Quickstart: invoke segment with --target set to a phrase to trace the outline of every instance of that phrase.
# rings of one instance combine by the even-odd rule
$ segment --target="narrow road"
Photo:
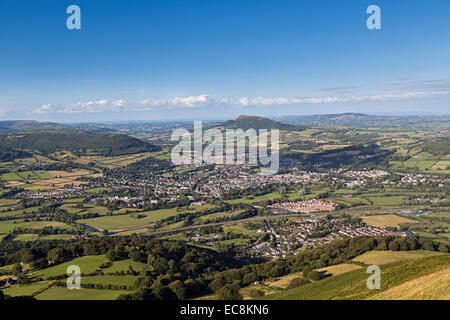
[[[230,225],[245,222],[249,222],[282,219],[282,218],[299,217],[311,216],[315,214],[333,214],[344,213],[348,214],[365,213],[393,213],[400,212],[411,209],[402,208],[398,209],[355,209],[352,208],[348,209],[326,212],[308,213],[310,214],[302,213],[297,213],[287,214],[268,216],[262,216],[248,218],[244,219],[221,222],[205,224],[195,225],[167,230],[156,231],[144,233],[141,235],[149,235],[147,236],[158,235],[180,232],[195,229],[213,226]],[[146,225],[148,226],[136,227],[127,229],[115,230],[110,230],[110,234],[116,234],[124,232],[139,230],[148,228],[151,225]],[[91,229],[95,231],[102,232],[103,230],[94,226],[82,224],[80,224]]]
[[[316,213],[304,214],[298,213],[288,214],[258,217],[253,217],[244,219],[222,222],[205,224],[195,225],[167,230],[155,231],[142,234],[147,236],[158,235],[180,232],[188,230],[196,229],[205,227],[236,224],[244,222],[250,222],[281,219],[283,218],[311,216],[315,214],[323,214],[327,212],[318,212]],[[343,210],[337,211],[331,211],[327,213],[331,214],[344,213],[350,214],[359,213],[392,213],[404,211],[406,209],[367,209],[363,210],[359,209],[347,209]],[[133,230],[147,228],[148,226],[137,228],[121,231],[119,232],[131,231]]]

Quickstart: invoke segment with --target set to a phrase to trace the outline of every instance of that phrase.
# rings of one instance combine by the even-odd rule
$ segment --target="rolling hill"
[[[241,115],[234,120],[230,120],[223,123],[217,126],[226,129],[241,129],[245,130],[250,129],[256,129],[254,130],[265,129],[269,130],[273,129],[286,130],[301,131],[305,129],[301,127],[289,124],[283,123],[270,119],[262,117],[256,116]]]
[[[321,126],[326,125],[352,127],[383,127],[385,126],[390,127],[413,126],[423,126],[424,122],[429,122],[437,125],[445,123],[449,119],[449,115],[437,116],[397,116],[391,115],[387,116],[363,114],[364,113],[340,113],[338,114],[325,114],[294,116],[284,116],[279,118],[280,121],[284,121],[292,123],[297,123],[300,125],[310,125]]]
[[[18,120],[16,121],[0,121],[0,133],[7,133],[30,132],[47,132],[70,133],[79,133],[84,131],[77,128],[70,126],[56,123],[52,122],[43,122],[27,120]]]
[[[65,150],[77,153],[99,154],[112,155],[119,155],[151,151],[155,151],[159,148],[138,139],[124,135],[118,134],[98,134],[76,133],[33,132],[32,133],[0,134],[0,148],[7,150],[37,151],[44,153],[51,153],[60,150]]]

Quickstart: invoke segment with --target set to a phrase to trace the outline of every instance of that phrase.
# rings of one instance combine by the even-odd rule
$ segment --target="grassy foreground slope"
[[[444,254],[440,255],[428,257],[412,261],[401,261],[381,266],[381,286],[380,290],[371,290],[367,288],[366,281],[370,275],[366,273],[366,268],[349,272],[322,280],[300,287],[280,292],[266,297],[267,299],[276,300],[317,300],[352,299],[449,299],[448,271],[450,264],[450,254]],[[440,282],[447,279],[446,284]],[[422,285],[428,281],[427,285]]]
[[[448,267],[427,275],[406,282],[396,287],[389,289],[374,296],[370,299],[391,300],[405,299],[414,300],[430,300],[441,299],[450,300],[450,265]]]

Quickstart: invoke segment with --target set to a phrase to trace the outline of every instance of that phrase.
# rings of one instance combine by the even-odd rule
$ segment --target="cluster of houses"
[[[416,185],[419,183],[425,183],[436,184],[440,187],[443,187],[449,183],[450,183],[450,179],[446,178],[444,177],[446,176],[437,175],[433,175],[417,173],[405,173],[400,175],[402,175],[401,181],[397,184],[400,185],[409,185],[411,184]]]
[[[315,199],[311,199],[311,200],[291,202],[278,203],[270,205],[270,208],[275,209],[282,209],[291,212],[302,213],[325,212],[333,211],[337,209],[337,204],[331,202]]]
[[[323,173],[309,172],[293,169],[288,173],[270,176],[251,171],[248,166],[237,166],[217,165],[212,169],[198,170],[185,172],[182,177],[177,177],[162,174],[158,175],[151,175],[147,177],[131,179],[127,174],[116,173],[112,175],[99,178],[92,181],[87,185],[75,186],[69,186],[62,188],[44,191],[26,191],[19,195],[35,199],[59,199],[79,197],[85,196],[84,190],[98,188],[107,188],[114,192],[118,192],[125,189],[133,190],[133,193],[143,196],[150,190],[154,200],[161,199],[172,201],[179,200],[181,195],[193,191],[200,197],[221,199],[223,195],[232,190],[244,190],[272,184],[284,184],[288,185],[297,184],[309,184],[318,182],[327,174]]]
[[[288,220],[280,227],[265,223],[265,230],[257,230],[261,233],[269,233],[273,241],[271,243],[267,242],[255,244],[249,248],[249,254],[253,256],[263,256],[269,258],[273,258],[285,256],[288,254],[298,254],[304,247],[315,247],[327,244],[333,241],[350,237],[371,236],[371,237],[393,235],[394,233],[388,230],[382,228],[370,226],[365,226],[359,223],[349,223],[344,219],[340,218],[336,218],[329,220],[322,218],[308,218],[304,219],[297,218]],[[325,228],[333,231],[323,236],[318,236],[315,232],[324,230]]]
[[[383,184],[390,184],[395,182],[390,181],[388,172],[381,170],[357,170],[331,169],[326,172],[320,171],[303,171],[296,168],[284,169],[282,173],[274,175],[261,175],[250,165],[215,165],[195,170],[190,165],[180,169],[176,175],[170,173],[160,174],[150,174],[143,177],[130,177],[127,172],[118,170],[111,174],[105,174],[105,176],[94,179],[87,184],[78,186],[71,185],[53,190],[33,190],[25,191],[18,195],[33,199],[63,199],[81,197],[85,196],[84,190],[96,188],[108,188],[113,192],[120,192],[127,189],[141,197],[145,195],[150,191],[153,200],[163,199],[167,201],[177,201],[186,193],[196,193],[199,197],[221,199],[223,195],[233,190],[245,190],[272,184],[292,185],[296,184],[307,185],[321,182],[331,177],[331,181],[343,183],[348,187],[357,187],[365,185],[369,181],[376,180]],[[394,183],[414,184],[421,182],[436,182],[443,185],[449,182],[445,177],[410,173],[398,173],[402,178]]]
[[[60,199],[77,198],[85,196],[83,190],[88,189],[88,187],[84,185],[78,186],[66,186],[62,188],[47,190],[38,190],[26,191],[22,192],[17,195],[19,197],[25,197],[29,199]]]

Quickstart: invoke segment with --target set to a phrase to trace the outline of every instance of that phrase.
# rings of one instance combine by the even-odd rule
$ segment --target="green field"
[[[5,207],[7,208],[13,206],[14,206],[20,202],[20,200],[12,199],[0,199],[0,209],[4,209],[1,207]]]
[[[23,220],[18,219],[14,220],[10,220],[0,221],[0,234],[5,235],[16,228],[22,228],[41,229],[47,227],[52,227],[61,229],[66,230],[72,229],[72,227],[66,224],[61,222],[51,221],[35,221],[23,222]],[[29,233],[27,234],[21,234],[17,235],[14,239],[16,241],[32,241],[38,240],[39,236],[37,234]],[[17,212],[10,212],[4,214],[10,216],[20,216],[22,211]],[[67,239],[68,235],[65,235]],[[42,240],[45,237],[41,237]]]
[[[228,225],[224,226],[223,229],[225,233],[229,232],[237,234],[241,234],[251,236],[253,236],[259,234],[255,231],[257,230],[252,230],[245,228],[243,224],[241,222],[240,224]]]
[[[26,242],[30,241],[34,241],[38,240],[39,236],[36,234],[18,234],[14,239],[14,241],[22,241]]]
[[[414,251],[370,251],[363,254],[351,260],[355,261],[370,265],[381,265],[399,261],[412,260],[423,258],[431,256],[439,255],[442,253],[432,251],[420,250]]]
[[[74,265],[80,267],[82,274],[89,274],[97,270],[99,266],[103,263],[107,262],[109,260],[103,255],[99,255],[95,256],[85,256],[78,258],[76,258],[70,261],[60,264],[38,271],[34,274],[34,278],[41,278],[45,279],[52,276],[65,275],[69,266]]]
[[[102,270],[106,274],[110,273],[109,274],[117,272],[125,271],[131,266],[134,270],[138,272],[142,272],[148,270],[152,270],[152,268],[148,265],[144,263],[137,262],[128,259],[124,260],[114,261],[111,267],[109,267]]]
[[[407,223],[416,223],[416,221],[411,219],[392,214],[387,214],[385,215],[379,215],[361,216],[361,218],[367,225],[384,228],[385,227],[397,227],[400,225],[398,224]]]
[[[283,198],[282,194],[278,192],[273,192],[264,195],[258,196],[252,197],[254,196],[246,196],[241,198],[230,200],[225,201],[231,204],[243,203],[248,204],[257,203],[263,201]],[[289,192],[285,195],[289,201],[293,201],[301,199],[313,199],[316,195],[325,191],[324,189],[317,189],[315,190],[311,190],[310,194],[304,195],[299,195],[298,192]]]
[[[244,211],[242,210],[236,210],[238,211],[228,212],[219,212],[203,216],[200,217],[196,219],[196,221],[203,222],[209,219],[213,219],[225,217],[232,217],[237,215],[242,212]]]
[[[72,235],[70,234],[57,234],[55,235],[48,235],[40,236],[39,239],[42,240],[70,240],[72,239]]]
[[[65,210],[70,213],[74,213],[82,215],[82,214],[91,213],[96,213],[100,215],[106,215],[108,212],[108,208],[101,206],[94,205],[88,204],[83,204],[83,208],[80,208],[76,206],[80,204],[78,203],[66,203],[60,206],[60,208]]]
[[[72,235],[70,234],[65,234],[45,235],[40,236],[37,234],[20,234],[13,238],[14,241],[21,241],[25,242],[41,240],[68,240],[72,239]]]
[[[62,287],[53,286],[34,297],[39,300],[115,300],[119,295],[124,294],[130,293],[129,291],[121,290],[111,290],[89,289],[81,288],[83,289],[73,289],[71,290],[66,287]]]
[[[0,179],[6,181],[17,181],[36,180],[51,179],[55,177],[47,171],[41,171],[37,170],[39,171],[31,171],[15,172],[11,172],[4,174],[0,175]]]
[[[267,200],[272,200],[278,198],[282,198],[282,195],[278,192],[274,192],[263,195],[252,197],[253,196],[248,196],[241,198],[225,201],[231,204],[244,203],[248,204],[255,203]]]
[[[38,291],[48,286],[48,282],[38,282],[40,283],[36,283],[21,285],[14,285],[2,290],[4,294],[12,296],[28,296],[32,295]]]
[[[373,205],[377,207],[382,207],[380,208],[388,207],[401,206],[402,200],[404,200],[404,196],[392,196],[388,197],[384,196],[377,196],[373,197],[369,196],[365,197],[371,201],[372,201]]]
[[[96,284],[109,285],[107,284],[116,285],[120,285],[133,286],[136,281],[138,277],[138,276],[123,275],[123,276],[106,275],[102,275],[100,276],[96,276],[82,277],[81,279],[82,283],[89,284]]]
[[[243,243],[247,241],[246,239],[238,238],[233,238],[235,239],[231,239],[220,241],[220,243],[226,245],[230,245],[232,244],[237,245]]]
[[[22,181],[23,178],[15,173],[16,172],[10,172],[8,173],[3,174],[0,176],[0,180],[7,181]]]
[[[10,232],[12,230],[16,228],[28,227],[34,223],[32,222],[25,222],[18,220],[8,220],[4,221],[0,221],[0,234],[6,234]]]
[[[343,204],[349,206],[368,206],[370,205],[370,201],[366,199],[361,197],[341,198],[336,197],[332,197],[331,200],[339,204]]]

